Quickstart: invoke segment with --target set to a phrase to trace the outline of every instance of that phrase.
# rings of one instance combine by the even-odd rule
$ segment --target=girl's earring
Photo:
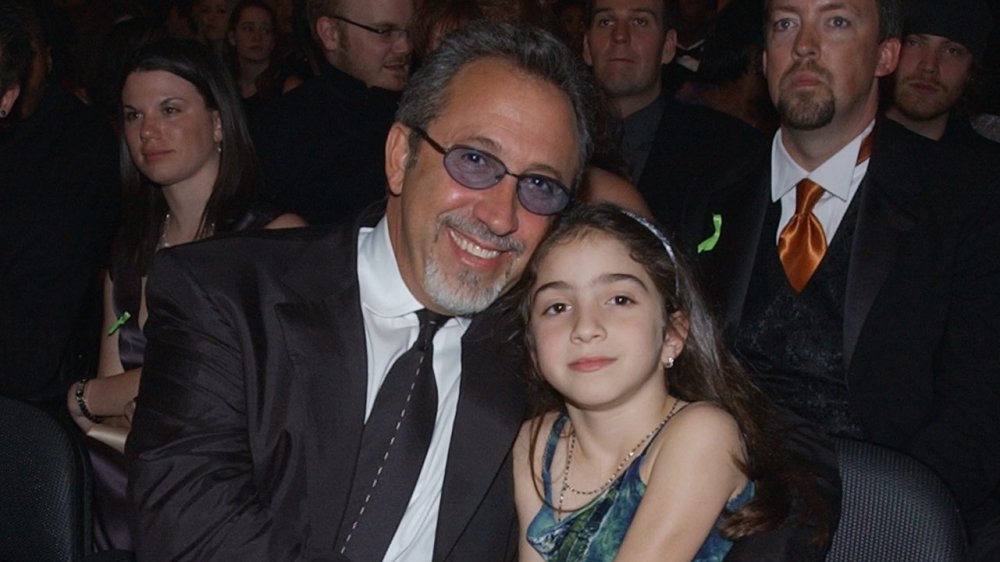
[[[672,368],[674,365],[674,357],[669,357],[665,360],[664,364],[667,369]]]

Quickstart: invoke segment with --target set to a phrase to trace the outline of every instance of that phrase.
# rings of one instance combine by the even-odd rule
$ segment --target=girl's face
[[[268,61],[275,46],[273,33],[274,29],[274,23],[267,11],[257,6],[250,6],[242,10],[235,29],[229,32],[229,43],[234,46],[239,59],[251,62],[263,62]]]
[[[132,158],[139,170],[153,182],[165,187],[183,184],[213,185],[218,172],[220,157],[218,148],[222,140],[222,126],[219,111],[208,109],[203,98],[193,84],[170,72],[159,70],[132,72],[127,78],[122,91],[124,126],[123,133]]]
[[[566,400],[568,407],[586,410],[606,410],[630,404],[637,397],[643,400],[666,397],[663,362],[678,355],[683,347],[683,336],[666,323],[663,300],[643,266],[632,259],[625,245],[607,234],[588,232],[583,236],[553,247],[539,264],[536,282],[532,288],[533,304],[530,313],[530,329],[534,339],[533,357],[541,374]]]

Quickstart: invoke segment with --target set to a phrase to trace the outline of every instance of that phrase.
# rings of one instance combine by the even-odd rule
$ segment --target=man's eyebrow
[[[820,7],[820,12],[827,12],[841,10],[846,10],[856,15],[860,15],[861,13],[860,7],[856,5],[851,5],[845,2],[831,2],[833,3],[826,4]]]
[[[468,139],[458,141],[452,146],[459,145],[471,146],[474,148],[479,148],[489,153],[507,166],[507,162],[502,159],[497,153],[502,151],[502,146],[493,139],[488,137],[476,136]],[[559,170],[548,164],[540,162],[530,163],[524,170],[507,170],[520,175],[528,174],[541,175],[551,177],[564,183],[567,181]]]

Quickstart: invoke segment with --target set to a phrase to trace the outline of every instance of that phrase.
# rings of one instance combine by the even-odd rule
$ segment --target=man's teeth
[[[494,259],[500,255],[500,251],[488,249],[475,244],[453,232],[448,232],[454,241],[462,250],[479,258],[484,259]]]

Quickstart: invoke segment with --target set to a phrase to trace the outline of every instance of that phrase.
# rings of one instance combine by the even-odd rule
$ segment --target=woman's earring
[[[674,357],[669,357],[665,360],[664,364],[667,369],[672,368],[674,365]]]
[[[223,149],[221,143],[219,143],[216,145],[217,151],[220,155],[221,154]]]
[[[7,111],[5,110],[0,109],[0,118],[5,118],[7,115]]]

